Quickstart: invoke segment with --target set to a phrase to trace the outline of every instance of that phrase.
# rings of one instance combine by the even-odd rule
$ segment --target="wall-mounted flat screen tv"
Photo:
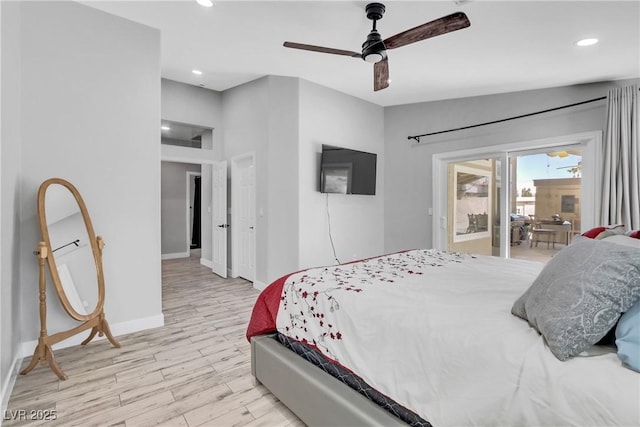
[[[376,170],[377,154],[326,145],[322,145],[322,151],[320,173],[320,192],[325,193],[357,194],[370,195],[375,195],[376,185]]]

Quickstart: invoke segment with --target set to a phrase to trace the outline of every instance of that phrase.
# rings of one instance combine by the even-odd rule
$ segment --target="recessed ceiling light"
[[[212,0],[196,0],[199,5],[206,7],[212,7],[213,5],[213,4]]]
[[[579,46],[590,46],[595,44],[598,43],[598,39],[596,38],[584,38],[586,39],[579,40],[576,44]]]
[[[169,126],[163,126],[165,125],[161,126],[161,130],[163,130],[167,131],[171,129]]]
[[[203,74],[202,71],[195,69],[194,70],[193,68],[192,73],[196,75],[201,75]]]

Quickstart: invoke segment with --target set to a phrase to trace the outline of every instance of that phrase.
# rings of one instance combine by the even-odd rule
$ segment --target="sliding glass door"
[[[571,243],[572,238],[594,220],[596,207],[595,154],[600,141],[599,134],[591,134],[576,142],[567,137],[565,143],[561,140],[542,141],[534,149],[535,143],[521,143],[464,152],[445,153],[434,155],[434,212],[433,225],[434,247],[452,251],[525,259],[546,262],[559,250]]]
[[[494,158],[484,158],[448,163],[448,187],[447,250],[461,252],[469,252],[486,255],[499,255],[499,227],[501,214],[500,205],[500,159]]]
[[[578,147],[559,147],[553,150],[531,153],[510,153],[511,164],[513,168],[511,187],[516,192],[511,200],[511,225],[521,230],[519,239],[513,239],[510,246],[510,257],[534,260],[546,262],[559,250],[571,243],[572,237],[581,231],[582,174],[582,149]]]

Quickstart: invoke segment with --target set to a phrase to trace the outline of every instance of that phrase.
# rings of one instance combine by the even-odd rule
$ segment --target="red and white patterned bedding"
[[[413,250],[342,265],[310,269],[288,275],[274,282],[262,292],[256,303],[246,337],[276,331],[314,347],[329,359],[354,372],[370,385],[435,425],[638,425],[640,421],[638,375],[621,367],[615,353],[560,362],[550,352],[537,332],[510,313],[512,304],[534,280],[543,265],[533,262],[456,254],[434,250]]]

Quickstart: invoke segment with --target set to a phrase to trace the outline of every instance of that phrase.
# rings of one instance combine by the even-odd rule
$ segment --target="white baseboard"
[[[15,384],[23,358],[18,356],[14,358],[9,373],[0,391],[0,412],[5,415],[11,393]],[[3,416],[0,420],[0,425],[2,424]]]
[[[256,280],[256,281],[253,282],[253,285],[254,289],[261,291],[267,287],[268,285],[262,282]]]
[[[179,258],[187,258],[190,256],[189,252],[183,252],[179,253],[174,253],[162,254],[161,257],[162,260],[176,259]]]
[[[205,266],[209,268],[212,268],[213,266],[213,264],[211,260],[203,259],[205,258],[200,258],[200,261],[201,265]]]
[[[159,315],[112,324],[109,325],[112,333],[115,337],[148,329],[164,326],[164,314]],[[88,336],[89,330],[87,332],[75,335],[67,339],[52,346],[53,350],[79,345]],[[19,359],[32,356],[33,353],[38,343],[38,339],[21,343],[18,353]],[[93,340],[101,340],[106,338],[105,336],[101,337],[97,336]]]

